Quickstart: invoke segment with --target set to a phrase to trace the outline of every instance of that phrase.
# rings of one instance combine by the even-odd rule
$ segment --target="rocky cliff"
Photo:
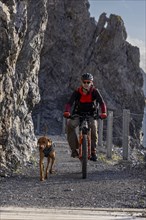
[[[29,159],[32,149],[36,144],[36,136],[35,138],[31,114],[33,108],[40,99],[38,84],[38,73],[40,66],[40,55],[44,40],[44,34],[48,18],[48,14],[45,0],[36,0],[34,5],[33,1],[17,1],[14,0],[10,1],[0,1],[0,47],[1,51],[0,58],[0,81],[1,85],[0,104],[0,136],[1,166],[2,170],[8,169],[15,170],[20,163]]]
[[[91,72],[94,76],[95,84],[101,92],[107,104],[108,109],[114,111],[115,120],[114,127],[114,135],[121,138],[121,128],[122,118],[121,116],[123,108],[129,109],[134,114],[131,115],[130,136],[139,142],[144,108],[144,96],[142,91],[143,81],[141,70],[139,66],[140,57],[138,48],[131,45],[126,41],[127,35],[123,21],[120,16],[111,14],[108,18],[105,13],[100,15],[97,22],[90,17],[88,0],[82,0],[78,1],[70,0],[37,0],[33,1],[21,0],[2,0],[0,3],[0,47],[1,51],[0,58],[0,86],[1,90],[0,97],[0,129],[0,145],[2,168],[7,168],[16,169],[20,162],[28,160],[32,150],[36,143],[36,138],[34,134],[34,126],[37,130],[37,119],[39,114],[40,120],[40,133],[47,126],[49,134],[60,134],[62,127],[62,116],[64,105],[72,92],[79,84],[81,74],[86,71]]]
[[[62,115],[65,103],[68,99],[71,93],[79,84],[81,74],[86,71],[91,72],[94,76],[95,84],[101,92],[107,104],[109,110],[113,110],[115,116],[121,116],[119,119],[114,121],[114,136],[121,137],[122,116],[122,112],[124,108],[129,109],[132,113],[141,114],[131,120],[131,133],[135,139],[139,138],[139,133],[143,116],[144,103],[144,99],[142,90],[143,80],[139,64],[140,57],[138,48],[131,45],[126,41],[127,35],[123,20],[120,16],[111,14],[109,18],[104,13],[99,16],[98,22],[91,18],[88,10],[89,6],[88,1],[63,1],[52,1],[48,6],[48,22],[45,34],[45,38],[44,45],[41,56],[41,64],[39,74],[39,84],[41,99],[40,103],[35,108],[33,112],[35,127],[36,129],[37,119],[37,114],[40,113],[40,129],[42,133],[45,125],[47,125],[49,133],[60,133],[62,128]]]

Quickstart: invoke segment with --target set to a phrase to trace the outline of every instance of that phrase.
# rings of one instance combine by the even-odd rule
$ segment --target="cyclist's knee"
[[[74,130],[78,125],[78,121],[74,120],[69,120],[68,125],[68,129],[70,129]]]

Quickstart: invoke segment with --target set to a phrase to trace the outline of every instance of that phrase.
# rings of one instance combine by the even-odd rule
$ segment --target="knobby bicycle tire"
[[[82,146],[82,177],[84,180],[87,176],[87,159],[88,161],[87,154],[87,136],[85,135],[83,135]]]

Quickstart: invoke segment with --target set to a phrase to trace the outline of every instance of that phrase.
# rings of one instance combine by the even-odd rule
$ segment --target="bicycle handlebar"
[[[82,118],[88,118],[92,117],[96,120],[101,119],[102,121],[102,118],[98,115],[93,115],[93,116],[88,113],[82,113],[81,115],[75,114],[70,116],[70,117],[68,118],[73,119],[77,117]]]

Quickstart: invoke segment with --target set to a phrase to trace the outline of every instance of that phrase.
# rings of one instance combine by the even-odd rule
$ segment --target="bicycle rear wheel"
[[[82,146],[82,177],[84,180],[87,176],[87,159],[88,161],[87,154],[87,136],[85,135],[83,135]]]

